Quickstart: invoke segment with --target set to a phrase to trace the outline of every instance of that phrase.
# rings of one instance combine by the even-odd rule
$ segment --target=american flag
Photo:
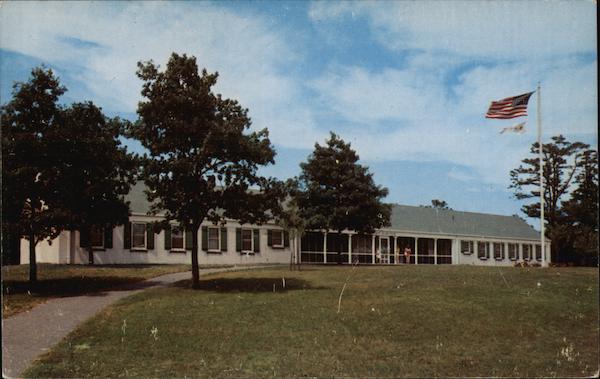
[[[529,92],[529,93],[507,98],[497,101],[492,101],[485,118],[508,119],[524,116],[527,116],[527,106],[529,99],[533,92]]]

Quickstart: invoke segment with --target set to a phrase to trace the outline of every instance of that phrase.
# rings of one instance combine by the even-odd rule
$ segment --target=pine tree
[[[389,224],[391,209],[389,205],[383,204],[381,200],[387,195],[388,190],[374,184],[373,175],[368,172],[368,168],[358,164],[359,157],[350,145],[332,132],[324,147],[315,143],[315,149],[306,162],[301,163],[302,172],[299,178],[300,188],[298,201],[301,216],[306,220],[307,229],[320,229],[336,231],[339,243],[343,229],[351,230],[363,233],[372,233],[375,229]],[[341,263],[341,247],[338,242],[338,263]]]
[[[562,204],[569,192],[578,169],[578,161],[580,160],[581,152],[590,146],[580,142],[568,142],[563,135],[552,137],[552,142],[543,145],[544,179],[544,216],[547,223],[546,230],[546,236],[552,240],[553,261],[557,261],[561,255],[569,250],[568,234],[564,234],[564,212]],[[522,206],[523,213],[532,218],[540,218],[539,187],[540,182],[539,173],[539,145],[536,141],[530,149],[531,157],[523,159],[519,167],[510,171],[510,177],[511,183],[508,189],[513,189],[516,198],[520,200],[532,199],[533,201]]]

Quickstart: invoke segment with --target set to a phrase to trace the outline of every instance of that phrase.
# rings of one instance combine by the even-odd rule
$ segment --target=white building
[[[339,235],[322,231],[308,231],[295,246],[300,246],[300,254],[294,254],[294,260],[300,259],[302,263],[337,263],[339,257],[340,263],[381,264],[464,264],[509,266],[522,261],[542,263],[540,233],[518,217],[475,213],[431,208],[393,205],[391,226],[377,230],[372,236],[347,231]],[[128,224],[108,230],[98,230],[90,236],[94,250],[94,263],[99,264],[186,264],[190,262],[192,233],[179,230],[174,224],[170,230],[154,233],[150,226],[152,222],[161,220],[161,216],[147,216],[149,206],[141,185],[136,185],[128,197],[132,212]],[[287,232],[274,223],[260,225],[242,225],[234,220],[228,220],[225,226],[216,226],[206,221],[199,230],[199,262],[203,264],[232,264],[289,263],[291,256],[290,243]],[[73,264],[87,264],[88,255],[80,233],[65,231],[51,243],[41,241],[36,248],[38,262]],[[21,263],[28,263],[28,241],[21,240]],[[549,263],[550,245],[547,241],[545,263]]]

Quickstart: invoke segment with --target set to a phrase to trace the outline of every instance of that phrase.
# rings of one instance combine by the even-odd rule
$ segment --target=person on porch
[[[404,249],[404,262],[405,264],[409,264],[410,262],[410,257],[412,252],[410,246],[406,245]]]

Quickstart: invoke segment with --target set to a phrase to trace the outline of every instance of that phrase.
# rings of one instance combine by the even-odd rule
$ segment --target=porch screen
[[[437,239],[437,264],[452,264],[452,240],[448,239]]]
[[[418,264],[434,264],[434,249],[435,243],[434,239],[426,238],[419,238],[417,242],[418,242]]]
[[[364,263],[372,263],[372,235],[362,235],[356,234],[352,236],[352,254],[353,262]]]
[[[324,263],[323,248],[324,248],[323,233],[319,232],[306,232],[301,239],[301,261],[307,263]]]

